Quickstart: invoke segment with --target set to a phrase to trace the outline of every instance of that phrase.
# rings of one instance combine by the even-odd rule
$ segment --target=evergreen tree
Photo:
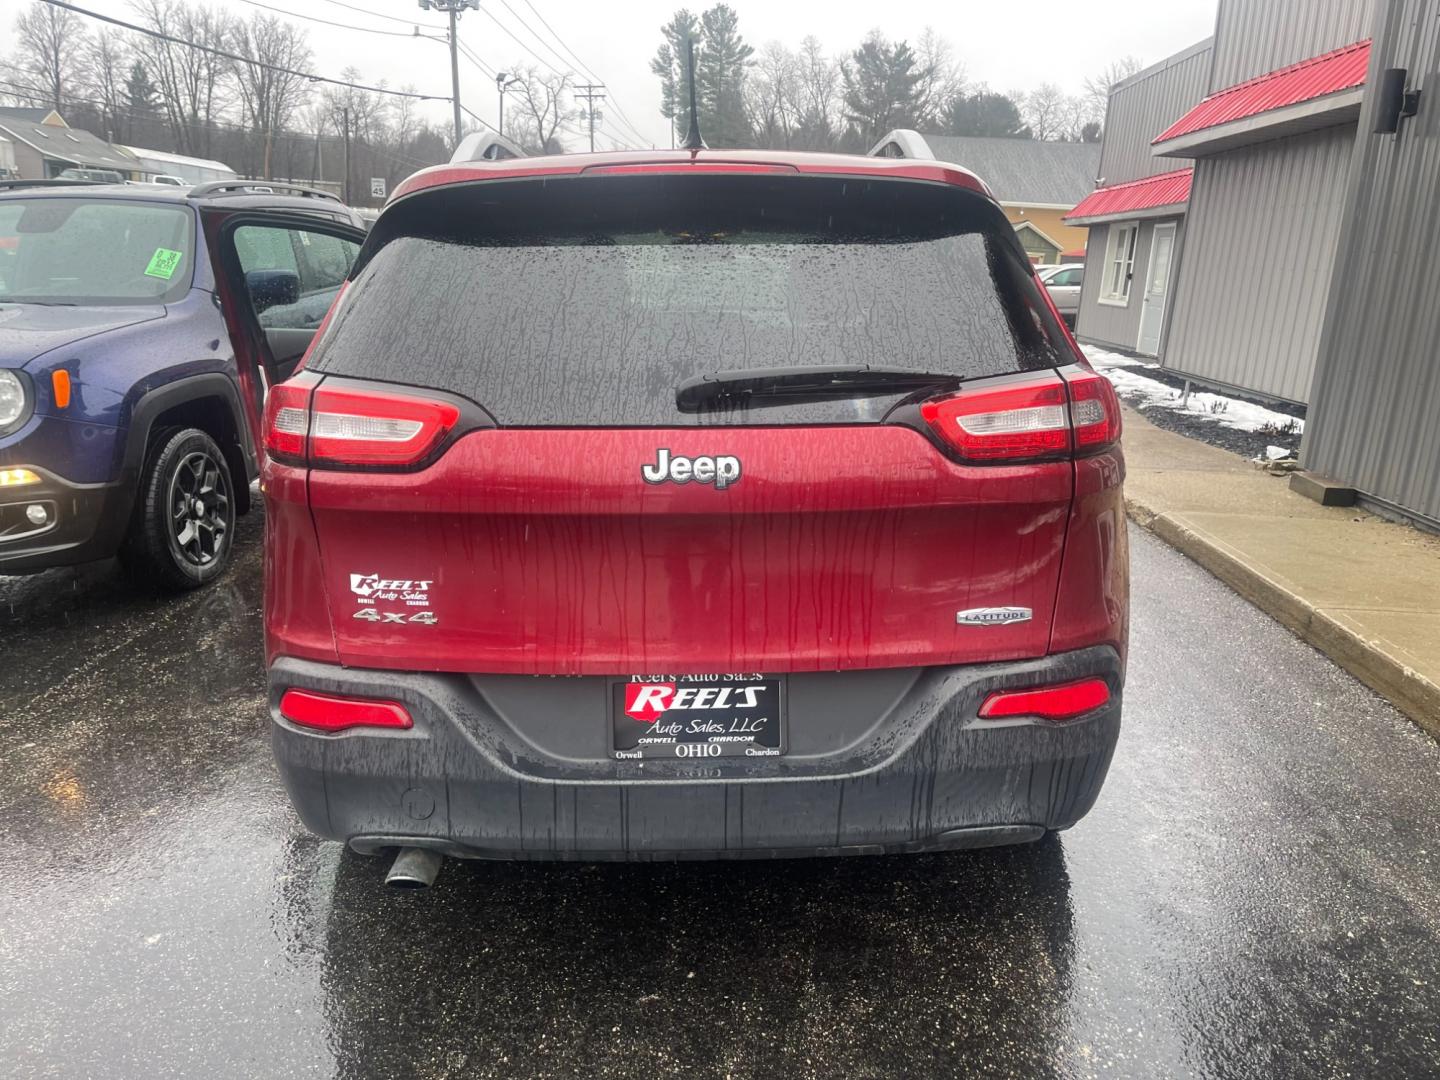
[[[706,10],[701,17],[701,38],[696,60],[698,105],[702,133],[709,145],[719,147],[739,147],[753,144],[753,137],[746,113],[745,92],[747,69],[752,63],[753,48],[745,43],[738,30],[738,17],[734,9],[723,3]]]
[[[1005,95],[982,89],[972,94],[960,94],[951,99],[946,109],[943,123],[945,134],[964,136],[987,136],[1031,138],[1031,131],[1023,122],[1018,105],[1013,99]]]
[[[681,9],[660,29],[664,40],[651,62],[651,69],[661,80],[661,114],[671,121],[672,131],[677,142],[682,139],[689,127],[689,109],[684,70],[688,43],[695,42],[698,50],[699,36],[699,24],[695,16],[685,9]]]
[[[842,66],[845,89],[843,99],[846,119],[849,123],[848,137],[869,146],[892,128],[916,127],[922,110],[921,89],[928,76],[907,42],[892,43],[875,30]]]
[[[132,65],[125,83],[125,97],[127,106],[132,116],[137,119],[154,117],[158,112],[158,89],[143,64],[137,59]]]

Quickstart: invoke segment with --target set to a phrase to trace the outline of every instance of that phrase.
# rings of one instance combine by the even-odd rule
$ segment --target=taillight
[[[1067,454],[1071,447],[1065,384],[1054,374],[1041,379],[992,387],[981,386],[921,404],[922,417],[965,459],[983,462],[1032,459]]]
[[[992,693],[981,707],[978,714],[982,719],[1035,718],[1052,722],[1064,722],[1079,718],[1109,703],[1110,695],[1108,684],[1102,679],[1095,678],[1057,686]]]
[[[311,392],[311,386],[282,383],[271,387],[266,402],[264,425],[264,444],[267,455],[273,459],[295,463],[304,463],[309,419],[307,402]]]
[[[1103,375],[1092,372],[1067,377],[1071,403],[1070,408],[1077,454],[1093,452],[1117,443],[1121,434],[1121,414],[1117,395],[1111,382]]]
[[[265,441],[267,452],[274,458],[296,462],[308,461],[314,467],[402,467],[415,465],[428,456],[459,420],[459,408],[447,402],[370,389],[341,389],[324,383],[312,390],[304,385],[281,384],[272,388],[266,410]]]
[[[379,392],[334,389],[323,383],[315,392],[311,405],[310,452],[313,464],[406,466],[416,464],[430,453],[459,419],[459,408],[446,402]]]
[[[409,729],[413,727],[413,720],[403,705],[392,701],[341,697],[293,688],[285,691],[280,702],[281,715],[297,725],[325,732],[336,732],[362,727]]]
[[[1119,402],[1109,381],[1103,375],[1087,372],[1062,379],[1050,373],[1025,382],[988,386],[983,384],[921,403],[921,416],[963,459],[983,463],[1000,463],[1043,459],[1096,452],[1117,442],[1120,434]]]

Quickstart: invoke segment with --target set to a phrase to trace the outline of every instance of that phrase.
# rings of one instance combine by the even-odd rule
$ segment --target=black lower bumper
[[[36,466],[24,466],[40,478],[39,483],[0,487],[0,574],[15,574],[92,561],[114,555],[124,534],[130,511],[133,483],[76,485]]]
[[[604,680],[426,675],[358,670],[281,658],[269,672],[273,746],[282,776],[300,817],[312,831],[366,852],[398,845],[432,847],[458,857],[561,859],[734,858],[921,851],[1028,841],[1075,823],[1093,806],[1108,768],[1120,730],[1121,665],[1113,649],[1095,648],[1031,661],[986,665],[791,676],[791,753],[781,758],[725,758],[699,765],[672,760],[617,761],[605,756]],[[1111,683],[1112,702],[1087,718],[1062,726],[1023,722],[997,725],[977,719],[978,707],[992,690],[1066,682],[1096,675]],[[413,730],[317,734],[280,718],[278,700],[289,687],[400,700],[415,717]]]

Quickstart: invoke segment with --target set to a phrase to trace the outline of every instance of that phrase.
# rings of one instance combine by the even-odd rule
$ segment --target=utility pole
[[[460,13],[467,9],[479,10],[479,0],[417,0],[421,9],[449,13],[449,43],[451,58],[453,127],[455,144],[457,148],[462,138],[462,128],[459,77],[457,24]]]
[[[343,122],[343,165],[344,171],[342,188],[344,201],[347,206],[351,204],[351,192],[350,175],[351,171],[350,152],[350,108],[347,104],[342,110]]]
[[[605,89],[604,84],[576,84],[575,100],[583,100],[587,103],[585,110],[588,122],[589,134],[589,149],[592,154],[595,150],[595,124],[600,115],[593,105],[597,101],[605,100],[605,94],[600,92]]]
[[[499,96],[498,123],[497,133],[503,136],[504,132],[504,105],[505,95],[509,86],[522,80],[503,71],[496,74],[496,83]]]

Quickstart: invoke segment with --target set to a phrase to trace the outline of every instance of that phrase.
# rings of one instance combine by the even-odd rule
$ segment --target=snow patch
[[[1144,374],[1145,370],[1157,371],[1159,366],[1089,345],[1082,345],[1082,349],[1092,365],[1112,382],[1122,400],[1138,410],[1161,408],[1189,414],[1235,430],[1300,435],[1304,429],[1303,420],[1261,405],[1215,393],[1193,390],[1186,399],[1179,390]]]

